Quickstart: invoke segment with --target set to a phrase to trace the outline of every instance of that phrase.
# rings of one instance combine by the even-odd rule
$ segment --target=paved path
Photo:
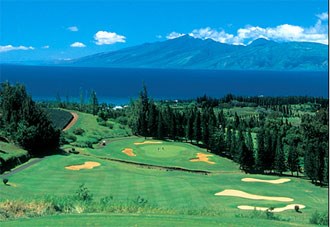
[[[43,158],[35,158],[35,159],[27,163],[22,165],[15,169],[7,173],[0,175],[0,177],[5,178],[10,176],[27,168],[43,160],[44,159],[45,159],[45,157]]]

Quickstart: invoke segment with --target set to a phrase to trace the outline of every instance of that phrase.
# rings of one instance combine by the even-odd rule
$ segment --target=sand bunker
[[[238,206],[239,209],[246,210],[254,210],[263,211],[267,211],[267,210],[271,212],[281,212],[287,210],[294,210],[295,208],[295,206],[299,206],[299,209],[301,209],[305,208],[305,206],[301,204],[292,204],[288,205],[284,207],[271,209],[266,207],[258,207],[243,205]]]
[[[133,149],[129,148],[125,148],[122,152],[129,156],[135,156],[137,155],[133,153]]]
[[[292,198],[284,197],[277,197],[263,196],[251,194],[242,191],[236,190],[224,190],[224,191],[216,193],[215,195],[224,196],[229,196],[245,198],[249,199],[260,200],[268,200],[275,201],[288,202],[292,202],[293,200]]]
[[[79,165],[75,165],[64,167],[69,170],[74,170],[89,169],[93,169],[93,168],[101,165],[100,163],[96,162],[86,162],[83,164]]]
[[[135,142],[134,145],[138,145],[149,144],[161,144],[164,142],[158,141],[146,141],[142,142]]]
[[[214,156],[212,155],[200,153],[197,153],[197,158],[190,159],[191,162],[205,162],[211,164],[215,164],[215,162],[209,161],[208,157],[210,156]]]
[[[285,178],[274,180],[265,180],[253,178],[243,178],[242,181],[247,182],[260,182],[267,183],[276,184],[280,184],[291,181],[290,179]]]

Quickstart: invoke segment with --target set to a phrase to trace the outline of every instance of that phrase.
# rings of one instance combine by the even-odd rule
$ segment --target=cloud
[[[70,47],[81,48],[86,47],[86,45],[80,42],[75,42],[71,44]]]
[[[77,32],[79,30],[77,26],[71,26],[66,29],[73,32]]]
[[[8,45],[4,46],[0,46],[0,53],[3,52],[7,52],[17,50],[34,50],[34,47],[30,46],[29,47],[23,46],[18,46],[16,47],[11,45]]]
[[[168,39],[174,39],[185,35],[186,34],[174,32],[171,32],[170,34],[165,37]]]
[[[126,37],[121,35],[116,34],[115,32],[99,31],[94,35],[95,43],[98,45],[108,45],[120,42],[123,43],[127,42],[125,41]]]
[[[327,23],[323,23],[324,20],[328,20],[328,13],[323,13],[316,16],[319,18],[313,27],[306,28],[295,25],[285,24],[279,25],[275,27],[265,27],[265,28],[257,26],[246,26],[237,30],[236,34],[232,34],[228,33],[223,30],[219,30],[213,29],[209,27],[204,28],[196,29],[189,33],[189,35],[195,38],[204,39],[211,39],[218,42],[237,45],[246,45],[250,43],[254,40],[259,38],[263,38],[276,41],[283,42],[287,41],[308,42],[313,42],[317,43],[328,44],[328,28]],[[185,35],[181,33],[173,32],[166,37],[169,39],[176,38]]]
[[[328,20],[328,12],[324,12],[320,14],[315,15],[321,20],[324,21]]]
[[[41,48],[45,49],[48,49],[49,47],[49,45],[46,45]]]

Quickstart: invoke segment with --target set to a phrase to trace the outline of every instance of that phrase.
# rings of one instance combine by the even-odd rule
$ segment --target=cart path
[[[7,173],[0,175],[3,178],[5,178],[17,173],[37,163],[43,160],[44,159],[46,158],[44,157],[42,158],[36,158],[33,160],[25,164],[23,164],[17,168]]]
[[[68,130],[77,122],[78,118],[79,118],[77,113],[73,112],[69,112],[72,114],[73,118],[71,120],[63,130],[63,131],[67,131]]]

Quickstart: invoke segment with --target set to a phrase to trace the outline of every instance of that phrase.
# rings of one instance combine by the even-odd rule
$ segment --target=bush
[[[3,182],[6,186],[9,180],[6,178],[5,179],[4,177]]]
[[[69,143],[75,142],[77,139],[78,138],[74,135],[70,134],[64,134],[64,139]]]
[[[85,185],[86,184],[82,184],[78,187],[80,188],[76,191],[76,196],[77,200],[84,202],[91,202],[93,198],[93,195],[88,189]]]
[[[81,128],[77,128],[75,129],[74,129],[73,133],[76,135],[81,135],[86,131]]]
[[[110,123],[108,125],[109,129],[113,129],[114,128],[114,124]]]
[[[329,224],[328,217],[328,213],[326,212],[320,213],[317,211],[315,211],[312,215],[309,220],[310,224],[321,225],[327,225]]]

